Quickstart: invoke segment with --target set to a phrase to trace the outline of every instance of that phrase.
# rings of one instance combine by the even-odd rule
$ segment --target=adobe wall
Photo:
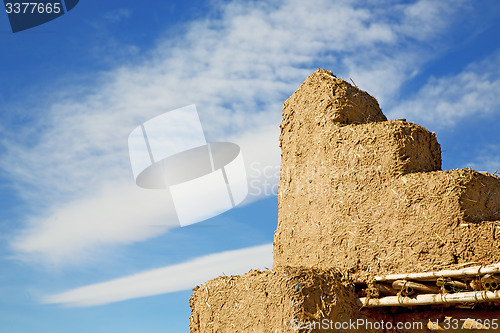
[[[445,310],[428,306],[413,308],[400,307],[396,308],[362,309],[355,301],[357,296],[351,283],[340,273],[332,268],[327,270],[285,267],[280,267],[272,270],[264,271],[253,270],[241,276],[225,276],[214,279],[194,289],[194,293],[190,300],[191,312],[190,321],[190,333],[207,333],[216,332],[239,333],[256,332],[260,333],[307,332],[365,332],[372,333],[387,332],[429,332],[428,322],[439,323],[442,328],[446,317],[456,320],[462,325],[469,318],[491,323],[494,318],[498,319],[500,315],[498,307],[482,304],[477,305],[472,309],[451,309]],[[470,330],[456,328],[453,332],[470,332]]]
[[[280,332],[316,332],[325,331],[319,326],[322,320],[327,320],[333,322],[344,322],[366,317],[359,313],[359,306],[355,304],[356,295],[354,291],[342,277],[340,273],[334,270],[303,269],[287,267],[282,267],[273,270],[263,271],[254,270],[241,276],[225,276],[214,279],[197,288],[190,300],[192,311],[190,319],[190,333],[225,332]],[[310,330],[306,326],[310,323],[316,323],[316,329]]]
[[[363,309],[357,303],[353,280],[369,280],[370,276],[391,273],[415,272],[443,268],[474,261],[486,264],[500,261],[500,178],[468,169],[441,171],[441,151],[435,135],[422,127],[402,120],[387,121],[374,98],[325,70],[316,70],[284,104],[280,140],[282,159],[278,199],[279,205],[279,219],[274,241],[274,269],[265,271],[252,271],[242,276],[220,277],[195,288],[191,300],[190,332],[314,332],[351,331],[346,329],[298,328],[292,323],[314,323],[325,319],[335,324],[361,319],[371,322],[390,322],[395,327],[384,332],[427,332],[428,320],[443,322],[446,315],[458,320],[499,318],[500,310],[493,304],[478,304],[472,309],[446,309],[438,307]],[[423,325],[421,330],[395,328],[398,322],[417,322]],[[356,331],[380,332],[385,330],[362,328]]]
[[[487,263],[500,261],[500,223],[500,178],[470,170],[441,171],[441,151],[435,135],[422,127],[405,121],[385,121],[376,101],[367,94],[323,70],[318,70],[307,78],[297,91],[284,103],[280,140],[282,159],[278,199],[279,203],[279,219],[274,241],[274,266],[334,267],[349,272],[353,278],[361,279],[374,274],[434,269],[453,264],[475,261]],[[356,112],[355,124],[349,123],[351,109],[346,110],[342,105],[344,95],[360,96],[349,104],[369,113],[364,117]],[[324,103],[327,99],[338,102]]]

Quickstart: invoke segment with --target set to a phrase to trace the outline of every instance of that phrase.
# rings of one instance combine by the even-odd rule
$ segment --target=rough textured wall
[[[353,288],[348,285],[340,273],[334,270],[304,269],[285,267],[267,271],[259,271],[255,270],[241,276],[225,276],[212,280],[197,288],[190,300],[192,311],[190,319],[190,333],[225,332],[280,332],[298,332],[325,331],[320,329],[316,330],[310,330],[305,327],[306,323],[316,323],[318,328],[322,319],[334,322],[343,322],[356,318],[364,318],[355,302],[356,296]],[[298,329],[303,325],[305,329]]]
[[[364,278],[373,274],[433,269],[452,264],[474,261],[489,263],[500,261],[499,225],[500,215],[500,178],[470,170],[441,171],[441,151],[435,135],[422,127],[405,121],[386,121],[374,98],[323,70],[318,70],[307,78],[297,91],[284,103],[280,141],[282,156],[279,192],[279,220],[274,241],[274,266],[334,267],[350,272],[354,278]],[[358,106],[354,109],[344,108],[344,104]]]
[[[441,151],[435,135],[422,127],[402,120],[388,122],[373,97],[324,70],[316,70],[284,104],[280,141],[282,156],[279,195],[279,221],[274,244],[274,269],[266,271],[252,271],[242,276],[218,277],[196,288],[191,300],[190,332],[348,332],[350,329],[297,328],[293,323],[344,323],[361,319],[372,322],[391,322],[393,329],[359,327],[359,332],[428,332],[428,320],[443,322],[446,315],[458,320],[471,318],[492,320],[500,315],[498,307],[480,303],[472,309],[450,309],[432,307],[379,309],[362,309],[357,305],[352,279],[366,279],[375,274],[411,272],[443,268],[454,264],[475,261],[485,263],[500,262],[500,178],[468,169],[441,171]],[[397,322],[420,323],[422,329],[396,329]]]
[[[339,271],[331,270],[281,267],[276,269],[265,271],[255,270],[241,276],[225,276],[214,279],[196,288],[190,302],[192,312],[190,318],[190,333],[245,333],[249,332],[266,333],[294,332],[298,333],[327,332],[367,332],[372,333],[387,332],[429,332],[427,326],[429,321],[443,325],[447,316],[463,324],[467,318],[474,318],[485,322],[500,317],[500,311],[497,307],[480,304],[471,309],[448,309],[427,307],[409,308],[405,307],[395,308],[363,309],[355,302],[356,296],[353,285]],[[453,332],[471,332],[467,329],[457,329]],[[398,327],[398,323],[406,325]]]

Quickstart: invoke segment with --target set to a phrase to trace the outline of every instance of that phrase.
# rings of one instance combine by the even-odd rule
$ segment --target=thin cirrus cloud
[[[416,122],[420,122],[426,126],[439,129],[453,127],[470,117],[486,117],[500,114],[500,78],[500,51],[478,62],[470,64],[462,71],[456,74],[439,78],[432,78],[412,97],[404,101],[397,107],[391,110],[389,115],[394,118],[405,116]]]
[[[135,274],[117,279],[78,288],[61,293],[47,296],[41,300],[45,303],[60,304],[65,306],[76,307],[94,306],[136,298],[156,295],[190,289],[222,274],[230,275],[243,274],[252,269],[272,268],[272,243],[238,250],[223,252],[196,258],[187,262]]]
[[[74,261],[76,265],[85,261],[97,253],[101,247],[117,244],[129,243],[148,239],[156,236],[163,232],[160,228],[154,228],[153,225],[161,225],[165,228],[179,226],[174,207],[168,204],[172,202],[167,191],[154,191],[142,189],[136,186],[133,181],[127,182],[113,182],[105,183],[103,187],[93,195],[73,201],[41,218],[32,218],[31,223],[33,227],[26,229],[11,241],[11,245],[15,252],[18,260],[41,262],[52,265],[69,264]]]
[[[253,170],[256,180],[252,200],[276,193],[258,187],[269,182],[277,183],[277,176],[267,177],[264,168],[279,167],[278,134],[282,102],[313,69],[310,64],[327,62],[336,66],[337,73],[354,74],[358,85],[373,92],[381,101],[396,95],[398,88],[408,75],[431,55],[423,41],[410,47],[406,40],[413,34],[405,20],[416,16],[424,26],[444,29],[446,19],[436,22],[435,16],[452,20],[456,9],[426,1],[393,7],[393,15],[353,5],[349,2],[319,0],[306,2],[297,0],[280,3],[257,1],[250,4],[238,1],[219,3],[221,17],[190,22],[184,35],[159,41],[149,60],[135,65],[120,66],[97,78],[91,91],[74,89],[74,94],[63,96],[33,113],[45,116],[30,133],[38,133],[33,142],[3,142],[6,152],[0,161],[0,165],[14,180],[20,195],[28,201],[36,203],[33,208],[36,214],[27,217],[28,222],[11,244],[21,259],[61,264],[78,263],[86,250],[100,245],[130,244],[156,236],[165,229],[152,231],[148,225],[156,223],[163,216],[164,224],[172,223],[169,214],[151,207],[161,198],[139,197],[134,205],[119,205],[134,196],[131,190],[119,191],[134,182],[128,160],[126,137],[139,124],[164,112],[190,104],[196,104],[209,141],[229,141],[240,145],[247,170]],[[420,40],[433,39],[431,33],[417,30]],[[142,214],[142,222],[131,221],[134,214]],[[79,215],[93,220],[90,224]],[[113,209],[122,209],[122,213],[112,212]],[[392,82],[385,86],[378,82]],[[83,232],[70,232],[81,228]],[[106,231],[101,226],[108,223]],[[113,185],[117,190],[106,188]]]

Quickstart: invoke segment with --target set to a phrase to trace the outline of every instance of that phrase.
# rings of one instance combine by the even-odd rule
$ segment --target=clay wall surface
[[[372,333],[387,332],[432,332],[428,329],[429,321],[433,323],[435,329],[446,327],[446,318],[457,321],[460,325],[452,332],[470,332],[470,329],[460,329],[468,318],[491,323],[493,319],[500,317],[500,310],[496,306],[480,304],[473,308],[451,309],[446,310],[441,307],[428,306],[415,308],[396,308],[364,309],[355,303],[356,296],[353,285],[334,269],[327,270],[284,267],[266,271],[255,270],[241,276],[225,276],[214,279],[197,288],[190,300],[192,311],[190,318],[190,333],[200,333],[229,332],[233,333],[246,332],[272,333],[295,332],[303,333],[322,332],[365,332]]]
[[[226,276],[217,278],[208,282],[196,289],[190,301],[192,312],[190,319],[190,332],[291,332],[305,332],[311,330],[297,330],[301,323],[318,321],[325,318],[334,321],[344,321],[357,316],[358,307],[355,303],[356,296],[353,289],[342,280],[342,275],[334,270],[319,270],[284,267],[275,270],[263,271],[255,270],[241,276]]]
[[[500,263],[500,177],[467,169],[441,171],[441,149],[435,134],[418,125],[402,120],[387,121],[374,97],[328,72],[318,68],[284,104],[280,140],[282,155],[278,200],[279,210],[278,225],[274,238],[274,269],[265,271],[252,271],[242,276],[218,277],[196,288],[191,299],[190,332],[428,332],[428,321],[443,323],[446,317],[459,320],[500,318],[500,311],[495,303],[476,304],[470,308],[448,308],[444,306],[403,307],[365,309],[356,302],[359,285],[370,284],[374,275],[417,272],[457,267],[461,264],[473,262],[483,264]],[[305,326],[298,330],[298,323],[321,323],[322,319],[331,324],[361,320],[374,323],[391,322],[391,329],[361,327],[356,330]],[[396,328],[397,322],[422,324],[420,329]],[[453,332],[465,332],[471,330],[457,329]]]
[[[279,221],[274,240],[274,266],[334,267],[350,272],[353,277],[359,279],[375,274],[385,274],[399,271],[436,269],[448,265],[473,261],[488,263],[500,261],[500,181],[498,177],[469,170],[441,171],[441,151],[435,135],[422,127],[405,121],[385,121],[376,111],[378,104],[364,92],[359,92],[365,105],[370,100],[370,107],[360,107],[370,113],[364,118],[356,114],[357,124],[334,121],[350,117],[337,115],[345,111],[342,107],[323,106],[327,95],[357,89],[319,69],[308,78],[294,94],[284,103],[280,142],[282,150],[282,160],[279,189]],[[333,101],[342,99],[334,95],[329,97]]]

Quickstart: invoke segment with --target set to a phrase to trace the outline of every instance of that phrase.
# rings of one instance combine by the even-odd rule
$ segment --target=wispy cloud
[[[272,243],[259,246],[209,255],[197,258],[187,262],[139,273],[129,276],[101,283],[85,286],[43,298],[43,303],[53,303],[68,306],[94,306],[136,298],[190,289],[220,275],[235,275],[245,273],[252,269],[272,268]]]
[[[11,241],[12,248],[18,253],[16,258],[28,261],[43,262],[53,265],[64,263],[81,263],[98,252],[102,246],[127,243],[144,240],[158,235],[165,231],[160,228],[151,227],[155,225],[170,227],[179,226],[174,207],[170,205],[171,201],[167,191],[144,190],[135,186],[133,182],[116,182],[112,183],[104,183],[102,188],[93,194],[70,202],[59,208],[54,208],[46,216],[30,218],[30,223],[21,234]]]
[[[435,129],[452,127],[470,117],[485,117],[500,114],[500,68],[498,64],[500,60],[500,52],[479,62],[471,64],[458,74],[437,78],[432,78],[411,98],[405,101],[391,111],[390,116],[396,118],[404,116],[416,122],[420,122],[425,125]]]
[[[35,217],[28,217],[29,223],[13,244],[15,250],[27,260],[31,257],[41,261],[67,263],[84,253],[83,249],[106,244],[129,244],[155,235],[145,225],[161,216],[168,225],[170,217],[152,206],[161,199],[148,197],[136,198],[131,191],[123,189],[133,182],[128,161],[126,139],[131,130],[142,122],[166,111],[190,104],[196,103],[209,141],[230,141],[241,145],[247,169],[279,166],[278,133],[282,102],[315,67],[326,65],[342,76],[354,78],[359,86],[370,91],[382,101],[396,94],[399,86],[429,55],[424,41],[444,27],[456,9],[431,1],[418,1],[413,4],[396,6],[389,12],[358,6],[356,2],[317,0],[296,2],[237,1],[220,3],[220,17],[190,22],[182,36],[166,37],[149,53],[150,58],[135,65],[120,66],[96,78],[91,87],[64,89],[73,92],[63,96],[51,96],[57,102],[45,102],[31,113],[42,115],[33,127],[17,138],[29,137],[31,142],[2,141],[7,150],[0,161],[0,166],[10,174],[17,184],[18,193],[38,207]],[[427,30],[415,29],[410,17],[416,18]],[[132,221],[138,214],[146,218],[141,222]],[[420,42],[410,44],[406,41],[412,37]],[[264,185],[264,171],[259,175]],[[257,196],[268,193],[262,189]]]

